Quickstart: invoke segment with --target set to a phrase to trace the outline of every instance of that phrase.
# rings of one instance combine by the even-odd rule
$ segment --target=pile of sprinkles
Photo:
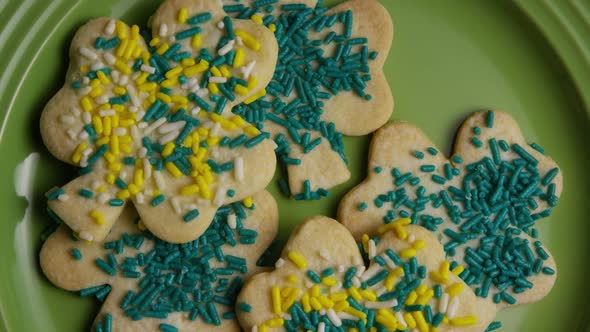
[[[253,331],[263,332],[275,327],[283,327],[288,331],[299,331],[303,330],[323,332],[328,331],[436,331],[440,329],[475,325],[478,319],[476,315],[458,316],[458,310],[461,306],[461,293],[466,289],[463,282],[452,282],[449,277],[451,273],[457,275],[462,271],[462,266],[456,266],[451,271],[451,262],[444,260],[438,267],[429,269],[416,259],[416,254],[421,250],[427,250],[425,241],[407,233],[405,228],[411,221],[405,217],[389,224],[387,231],[395,229],[396,240],[408,243],[407,248],[396,252],[389,248],[380,253],[376,253],[375,244],[380,238],[372,239],[364,243],[365,250],[369,252],[371,265],[367,270],[363,262],[350,267],[336,266],[317,271],[308,268],[306,258],[295,252],[289,252],[287,260],[280,259],[277,263],[277,269],[286,264],[292,264],[300,270],[300,275],[288,275],[284,283],[271,286],[269,297],[274,317],[259,325],[254,327]],[[250,312],[251,306],[246,303],[238,303],[238,309],[246,313]]]
[[[232,110],[262,131],[268,121],[279,128],[273,138],[278,146],[276,150],[277,156],[283,167],[301,164],[301,160],[290,155],[293,145],[299,145],[306,155],[320,144],[328,142],[333,150],[346,162],[342,137],[335,125],[321,120],[325,100],[336,98],[339,93],[345,91],[352,91],[360,98],[371,100],[371,95],[366,92],[366,82],[372,79],[368,62],[377,58],[378,52],[369,50],[366,37],[352,37],[353,12],[350,10],[328,15],[320,0],[315,8],[310,8],[303,4],[288,4],[278,5],[278,0],[252,1],[249,7],[238,2],[224,6],[226,12],[240,19],[248,19],[266,26],[274,32],[279,45],[279,57],[273,78],[266,89],[266,95],[258,100],[238,105]],[[291,193],[287,181],[281,178],[280,185],[283,193],[289,196],[294,195],[296,199],[319,199],[325,196],[325,188],[316,193]]]
[[[197,240],[183,244],[172,244],[159,239],[146,231],[141,231],[142,225],[139,219],[135,221],[138,227],[137,233],[123,233],[121,237],[99,245],[104,248],[104,257],[95,259],[94,263],[107,275],[137,280],[137,288],[129,290],[120,304],[120,308],[126,316],[133,320],[140,320],[145,317],[149,317],[164,320],[172,313],[181,312],[192,321],[199,320],[207,324],[220,325],[222,320],[235,319],[233,308],[235,299],[243,284],[245,275],[248,271],[246,258],[224,253],[224,248],[253,245],[258,237],[257,231],[246,227],[249,210],[254,210],[255,205],[249,209],[239,203],[233,203],[219,209],[209,229]],[[81,290],[79,294],[83,297],[94,296],[102,302],[111,290],[111,285],[99,285]],[[107,314],[102,321],[94,325],[97,332],[110,331],[112,324],[111,314]],[[85,259],[76,247],[71,253],[74,259],[71,264],[77,264]],[[55,223],[41,236],[45,239],[61,224],[58,218]],[[159,325],[161,331],[177,331],[176,327],[163,323]],[[87,245],[73,235],[72,240],[83,246]],[[220,305],[228,310],[220,313],[215,305]],[[153,243],[153,250],[145,250],[147,243]]]
[[[550,257],[537,239],[533,243],[519,235],[526,234],[536,239],[539,233],[534,226],[537,219],[549,216],[558,199],[555,194],[556,186],[553,182],[559,171],[556,167],[545,174],[540,174],[537,166],[540,162],[518,144],[510,145],[501,138],[492,138],[483,143],[478,137],[482,131],[494,126],[494,111],[486,112],[486,128],[472,127],[471,145],[482,150],[486,144],[490,148],[490,155],[476,162],[462,166],[463,160],[458,154],[452,157],[452,163],[445,163],[442,170],[426,163],[419,168],[421,172],[432,173],[429,186],[435,185],[438,191],[429,193],[416,174],[400,172],[396,167],[391,170],[393,189],[374,198],[372,204],[383,210],[383,222],[387,224],[400,217],[410,218],[412,223],[421,225],[430,230],[444,234],[442,242],[447,255],[453,258],[459,250],[465,256],[460,263],[466,268],[458,275],[474,289],[477,296],[492,299],[494,303],[505,302],[509,304],[517,303],[511,293],[521,293],[533,287],[528,277],[539,274],[553,275],[555,271],[543,262]],[[435,155],[439,152],[431,147],[424,150],[415,150],[412,157],[422,160],[427,154]],[[444,215],[444,219],[424,212],[428,208],[432,208]],[[358,205],[358,210],[364,211],[370,203],[363,202]],[[517,158],[504,159],[503,154],[514,152]],[[537,212],[540,202],[547,205],[547,209]],[[459,184],[458,186],[446,184],[448,180]],[[452,262],[451,268],[458,266],[458,262]],[[535,144],[535,150],[544,151]]]
[[[72,162],[81,167],[80,174],[91,173],[96,165],[104,165],[107,171],[103,180],[97,181],[89,188],[81,188],[79,195],[107,205],[120,206],[132,196],[135,203],[156,206],[166,201],[187,223],[197,217],[199,212],[195,204],[181,204],[187,201],[201,205],[213,204],[219,207],[226,195],[231,196],[232,189],[219,187],[216,182],[218,173],[229,172],[240,182],[246,177],[242,156],[225,163],[215,162],[217,148],[235,149],[242,146],[250,149],[269,137],[237,115],[222,114],[228,104],[258,88],[258,78],[253,74],[257,61],[247,59],[248,52],[259,52],[263,46],[248,32],[234,29],[228,16],[217,19],[209,12],[198,13],[189,18],[187,8],[181,8],[178,14],[178,21],[173,26],[161,25],[157,36],[145,36],[149,44],[148,50],[143,49],[139,28],[135,25],[130,28],[121,21],[109,20],[102,33],[91,45],[80,47],[78,51],[87,65],[82,65],[71,84],[79,100],[79,105],[60,117],[61,123],[65,125],[68,138],[79,143],[71,157]],[[170,198],[163,195],[166,185],[162,172],[166,172],[175,178],[190,177],[193,183],[181,188]],[[200,34],[204,25],[213,25],[223,33],[213,50],[200,47],[206,37]],[[58,190],[49,194],[49,198],[65,201],[69,198]],[[91,216],[99,225],[103,218],[100,211],[93,211]],[[263,90],[246,101],[251,102],[262,95]],[[89,234],[80,234],[87,240],[93,240]]]

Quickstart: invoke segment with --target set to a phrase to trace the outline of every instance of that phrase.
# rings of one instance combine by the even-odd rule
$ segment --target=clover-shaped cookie
[[[279,58],[273,78],[266,90],[266,96],[255,102],[236,106],[233,111],[261,129],[270,132],[278,147],[276,151],[280,162],[287,168],[289,181],[281,180],[282,191],[299,199],[316,199],[327,194],[327,190],[348,180],[350,175],[344,154],[342,136],[347,135],[355,136],[368,134],[383,125],[389,118],[393,110],[393,98],[383,71],[383,66],[393,40],[393,25],[387,10],[375,0],[351,0],[329,9],[320,6],[321,1],[314,0],[298,1],[245,1],[223,0],[224,10],[238,18],[248,19],[265,25],[274,31],[279,45]]]
[[[466,267],[460,275],[484,302],[493,302],[499,308],[538,301],[549,293],[556,279],[556,267],[553,258],[537,238],[539,232],[534,228],[536,220],[548,216],[561,194],[563,180],[558,165],[535,144],[529,146],[514,119],[504,112],[488,110],[474,113],[462,125],[456,138],[453,157],[449,159],[436,149],[424,133],[409,123],[395,122],[380,129],[373,138],[370,149],[368,178],[344,197],[339,207],[339,218],[358,240],[364,233],[376,234],[380,227],[399,217],[410,217],[413,223],[421,225],[435,233],[442,244],[449,259]]]
[[[276,162],[273,143],[268,134],[260,131],[231,112],[231,107],[243,101],[248,102],[260,97],[273,74],[278,49],[276,41],[270,30],[253,22],[229,19],[216,1],[166,0],[150,20],[154,38],[145,42],[137,26],[129,27],[123,22],[105,18],[93,20],[79,29],[72,42],[70,53],[71,61],[65,85],[48,103],[41,117],[41,132],[45,143],[51,153],[62,161],[81,167],[80,177],[50,193],[50,207],[83,239],[102,242],[129,199],[133,202],[148,229],[157,236],[170,242],[185,242],[193,240],[206,230],[219,206],[244,199],[264,188],[272,178]]]
[[[139,230],[137,214],[131,206],[127,207],[103,244],[88,244],[73,238],[70,230],[63,224],[43,245],[40,256],[41,267],[50,281],[59,287],[72,291],[79,291],[84,296],[94,295],[103,299],[110,291],[95,321],[96,330],[110,326],[113,331],[178,331],[196,331],[240,331],[233,310],[234,300],[246,277],[260,270],[256,265],[257,259],[274,239],[278,229],[278,211],[275,201],[267,191],[254,195],[254,207],[250,211],[238,202],[221,208],[210,227],[198,240],[183,244],[173,244],[157,239],[150,234]]]
[[[473,291],[456,275],[460,267],[451,268],[451,264],[444,257],[444,250],[432,233],[420,226],[409,225],[410,219],[400,219],[391,224],[391,228],[379,238],[368,240],[370,264],[366,269],[359,250],[350,232],[335,220],[319,216],[310,218],[299,226],[291,236],[274,271],[262,273],[251,277],[238,296],[236,311],[241,325],[247,331],[285,330],[332,331],[394,331],[398,330],[435,331],[483,331],[492,319],[495,312],[493,305],[476,306],[477,299]]]

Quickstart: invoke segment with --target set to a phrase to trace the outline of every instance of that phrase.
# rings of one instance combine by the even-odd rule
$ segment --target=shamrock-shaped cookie
[[[495,303],[498,309],[508,306],[536,302],[549,293],[556,279],[556,265],[550,254],[537,238],[536,220],[550,215],[561,193],[563,180],[558,165],[535,144],[528,145],[515,120],[506,113],[490,110],[473,113],[462,125],[456,138],[453,156],[449,159],[436,149],[424,133],[410,123],[394,122],[380,129],[373,138],[370,149],[368,178],[347,194],[341,202],[338,213],[341,221],[359,241],[364,233],[376,234],[381,227],[400,217],[411,217],[412,223],[421,225],[435,233],[444,247],[448,259],[466,267],[460,275],[484,302]]]
[[[253,208],[249,210],[237,202],[219,209],[209,229],[197,240],[183,244],[172,244],[158,239],[149,233],[140,231],[137,215],[131,206],[126,208],[103,244],[89,244],[72,237],[72,232],[64,224],[44,243],[40,256],[41,267],[51,282],[65,290],[78,291],[84,296],[94,295],[102,299],[106,299],[95,321],[95,331],[240,331],[233,310],[234,300],[244,281],[249,275],[259,270],[255,263],[257,259],[270,244],[278,231],[278,211],[275,201],[267,191],[255,195]]]
[[[270,132],[278,147],[276,151],[282,165],[286,167],[289,181],[281,180],[282,191],[299,199],[316,199],[328,194],[327,190],[348,180],[350,176],[343,150],[342,135],[366,135],[386,123],[393,110],[393,98],[383,71],[383,66],[391,46],[393,37],[393,25],[387,10],[375,0],[351,0],[330,8],[321,7],[321,1],[314,0],[300,1],[245,1],[223,0],[224,10],[238,18],[247,19],[266,25],[274,31],[279,47],[278,63],[272,80],[266,90],[266,96],[253,103],[247,103],[236,106],[233,111],[261,129]]]
[[[476,296],[456,274],[461,267],[450,269],[451,265],[444,257],[444,250],[431,232],[419,226],[409,225],[410,219],[398,219],[381,237],[370,240],[368,246],[370,263],[367,269],[354,239],[348,230],[335,220],[317,215],[305,221],[293,232],[274,271],[258,274],[249,279],[236,300],[238,318],[245,331],[287,330],[336,331],[386,331],[406,330],[429,331],[483,331],[492,319],[495,312],[493,305],[476,306]]]
[[[219,206],[244,199],[264,188],[272,178],[276,162],[273,143],[268,133],[260,131],[231,112],[231,107],[241,102],[253,101],[261,96],[273,73],[277,57],[277,43],[270,30],[253,22],[229,19],[216,1],[166,0],[150,20],[153,39],[145,41],[136,25],[131,27],[120,21],[104,18],[93,20],[79,29],[73,40],[70,53],[71,61],[64,87],[48,103],[41,117],[41,132],[45,143],[51,153],[62,161],[81,167],[80,176],[68,184],[49,193],[50,207],[83,239],[100,242],[105,238],[127,202],[132,201],[147,228],[158,237],[176,243],[194,240],[206,230]]]

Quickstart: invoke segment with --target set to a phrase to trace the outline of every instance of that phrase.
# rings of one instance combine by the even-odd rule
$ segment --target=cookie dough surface
[[[392,223],[382,236],[367,241],[370,263],[367,268],[352,235],[337,221],[326,217],[318,216],[304,221],[291,235],[274,271],[255,275],[245,285],[237,298],[237,312],[240,323],[246,331],[278,331],[301,328],[306,330],[323,331],[332,328],[343,328],[400,330],[413,329],[427,331],[432,328],[428,321],[440,331],[483,331],[493,319],[496,310],[493,305],[478,302],[476,296],[450,268],[450,263],[444,258],[444,250],[432,233],[421,227],[409,224],[410,219],[401,219]]]
[[[70,65],[64,86],[50,101],[41,115],[41,131],[44,143],[52,154],[59,159],[80,167],[82,176],[63,186],[50,202],[50,207],[81,237],[90,241],[102,242],[126,204],[133,204],[152,233],[170,242],[181,243],[192,241],[206,230],[219,206],[245,199],[267,186],[274,172],[276,161],[273,144],[268,133],[262,132],[230,112],[234,105],[259,98],[273,75],[278,53],[278,45],[271,31],[253,22],[229,19],[216,1],[170,0],[163,2],[150,21],[152,32],[151,39],[146,42],[138,27],[107,18],[93,20],[81,27],[73,39],[70,51]]]
[[[371,143],[369,159],[369,175],[363,182],[345,195],[339,207],[338,218],[359,241],[364,233],[377,234],[380,227],[396,218],[406,216],[433,232],[443,245],[449,259],[465,266],[466,270],[460,275],[476,292],[481,299],[494,304],[498,310],[504,307],[535,302],[547,295],[554,285],[557,276],[556,263],[546,247],[539,240],[535,224],[538,219],[549,216],[562,191],[562,175],[556,162],[533,146],[528,145],[515,120],[506,113],[492,110],[477,112],[466,119],[457,134],[453,156],[449,159],[443,155],[420,129],[406,122],[394,122],[377,131]]]

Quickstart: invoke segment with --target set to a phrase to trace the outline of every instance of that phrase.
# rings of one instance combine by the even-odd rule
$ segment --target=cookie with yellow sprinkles
[[[367,267],[364,263],[360,250],[350,232],[337,221],[326,217],[317,216],[304,221],[292,234],[274,270],[251,277],[238,296],[236,311],[240,322],[246,331],[411,331],[483,331],[493,318],[495,311],[492,305],[476,306],[476,295],[457,275],[458,267],[451,270],[449,261],[445,259],[443,249],[432,233],[420,226],[409,225],[410,219],[400,219],[393,222],[391,227],[366,249],[370,263]]]
[[[226,15],[217,1],[168,0],[161,5],[150,21],[152,31],[141,34],[139,28],[114,19],[102,18],[91,21],[79,29],[72,42],[70,53],[71,61],[64,87],[50,100],[41,116],[41,132],[45,144],[55,157],[80,168],[79,177],[62,187],[53,189],[47,194],[50,208],[84,240],[102,242],[128,202],[134,205],[147,228],[155,235],[169,242],[181,243],[195,240],[208,228],[219,206],[241,200],[251,205],[251,195],[263,189],[273,177],[276,161],[273,143],[268,133],[259,130],[231,112],[233,106],[242,102],[252,102],[265,94],[265,87],[272,77],[277,58],[278,46],[271,31],[253,22],[233,20]]]
[[[537,221],[550,215],[562,191],[563,179],[558,165],[536,144],[528,144],[515,120],[507,113],[491,110],[473,113],[464,121],[457,135],[452,157],[448,158],[440,152],[422,131],[410,123],[394,122],[377,131],[372,140],[369,157],[369,174],[367,179],[345,195],[339,206],[338,217],[359,242],[365,234],[376,235],[398,217],[406,217],[436,234],[453,266],[460,265],[465,268],[459,275],[475,292],[481,302],[493,303],[499,310],[505,307],[536,302],[549,293],[557,278],[556,264],[547,248],[539,241],[542,236],[536,226]],[[501,323],[495,323],[492,327],[497,328]]]
[[[264,97],[254,102],[237,105],[233,111],[260,129],[268,131],[278,146],[276,150],[279,162],[288,177],[280,179],[279,184],[284,194],[299,200],[316,200],[328,195],[330,189],[348,180],[350,176],[344,151],[343,137],[369,134],[384,124],[390,117],[394,106],[392,93],[382,69],[393,41],[393,23],[387,10],[375,0],[357,0],[345,1],[331,8],[322,5],[322,0],[223,0],[224,9],[228,14],[240,19],[247,19],[266,26],[273,31],[279,46],[279,55],[275,72]]]
[[[95,297],[104,302],[91,331],[103,332],[118,331],[122,332],[147,331],[241,331],[234,312],[234,301],[246,278],[261,269],[257,265],[257,259],[273,241],[278,229],[278,210],[273,197],[266,191],[253,196],[254,204],[250,209],[239,203],[234,203],[219,209],[209,229],[195,241],[184,244],[173,244],[158,239],[145,230],[133,207],[127,206],[103,244],[89,243],[72,236],[72,231],[63,223],[45,242],[40,253],[40,264],[47,278],[58,287],[71,291],[77,291],[82,297]]]

